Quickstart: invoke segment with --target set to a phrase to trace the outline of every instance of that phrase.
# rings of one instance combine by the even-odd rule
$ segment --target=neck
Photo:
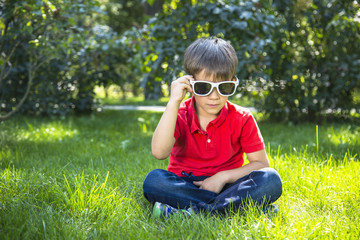
[[[217,116],[220,114],[213,115],[215,114],[209,114],[205,112],[200,109],[197,108],[196,103],[195,105],[195,111],[199,121],[200,127],[203,131],[206,131],[207,125],[212,121],[217,118]]]

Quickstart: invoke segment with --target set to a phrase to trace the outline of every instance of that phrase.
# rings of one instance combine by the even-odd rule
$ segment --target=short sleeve
[[[240,143],[244,152],[249,153],[255,152],[261,150],[265,148],[264,143],[262,136],[255,119],[251,113],[249,113],[248,118],[246,118],[241,132]]]

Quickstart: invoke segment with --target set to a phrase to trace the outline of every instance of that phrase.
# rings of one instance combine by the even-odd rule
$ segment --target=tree
[[[100,82],[98,82],[106,88],[112,84],[115,84],[119,86],[123,93],[123,98],[126,97],[125,91],[127,91],[124,86],[128,84],[132,86],[133,93],[137,94],[139,86],[139,83],[141,76],[140,66],[138,58],[140,56],[136,54],[136,41],[127,31],[134,29],[140,29],[145,21],[148,17],[145,11],[145,5],[143,1],[139,0],[108,0],[103,2],[104,10],[106,14],[101,15],[101,19],[97,19],[99,23],[102,23],[105,28],[107,27],[111,29],[106,35],[102,34],[102,37],[95,40],[103,45],[98,48],[97,56],[98,64],[102,66]]]
[[[269,114],[271,118],[295,121],[319,119],[330,109],[334,112],[338,111],[347,116],[355,109],[360,110],[354,101],[354,92],[359,91],[360,77],[360,9],[356,1],[317,1],[301,0],[296,1],[280,0],[271,2],[255,0],[251,1],[234,0],[222,1],[169,1],[165,3],[164,11],[150,20],[144,29],[146,33],[144,65],[144,86],[147,98],[158,98],[161,94],[161,84],[168,84],[179,75],[183,74],[183,54],[187,46],[197,38],[211,36],[223,37],[231,42],[238,54],[239,64],[237,74],[248,94],[251,94],[256,101],[257,108]]]
[[[267,90],[262,92],[263,98],[259,100],[257,107],[270,114],[273,119],[285,119],[295,122],[303,120],[313,121],[320,120],[326,111],[339,111],[348,117],[352,109],[360,109],[354,105],[354,93],[360,86],[360,21],[355,19],[360,15],[359,9],[355,2],[347,1],[275,1],[277,12],[277,17],[281,24],[275,33],[274,40],[276,46],[270,54],[272,58],[270,67],[271,71],[270,77],[271,81],[264,82],[262,88]]]
[[[34,1],[28,3],[17,1],[6,1],[1,3],[0,8],[1,17],[0,22],[1,37],[0,42],[0,61],[1,65],[0,70],[0,78],[1,108],[9,109],[7,113],[0,116],[0,120],[4,120],[8,118],[18,111],[24,103],[28,96],[34,80],[39,69],[43,64],[51,60],[52,56],[47,54],[49,53],[42,49],[49,45],[48,37],[45,33],[54,21],[57,21],[59,10],[54,7],[50,2]],[[13,78],[13,72],[19,73],[22,78],[17,84]],[[10,97],[13,92],[18,97],[13,100],[7,101],[3,98]],[[17,60],[26,62],[26,66],[20,66]],[[7,108],[7,104],[13,106]],[[12,89],[7,88],[12,85]]]
[[[1,1],[1,14],[0,23],[1,37],[0,42],[1,62],[0,95],[1,99],[0,110],[1,118],[6,119],[17,111],[36,114],[53,115],[65,115],[71,112],[88,112],[94,110],[93,89],[98,80],[95,70],[95,62],[94,39],[95,25],[92,25],[92,15],[101,12],[96,1],[77,1],[79,2],[37,0],[23,1]]]
[[[239,1],[232,0],[228,1],[216,1],[212,2],[206,1],[170,1],[165,5],[164,12],[149,20],[148,24],[143,31],[147,33],[145,45],[144,70],[145,74],[143,84],[146,94],[146,99],[161,97],[161,84],[166,83],[168,84],[179,75],[184,74],[183,69],[183,55],[187,46],[196,39],[200,37],[215,36],[219,36],[229,40],[237,51],[239,59],[238,76],[242,80],[262,77],[266,77],[268,71],[266,67],[269,63],[270,59],[266,52],[273,46],[272,33],[277,24],[276,19],[269,9],[267,1]]]

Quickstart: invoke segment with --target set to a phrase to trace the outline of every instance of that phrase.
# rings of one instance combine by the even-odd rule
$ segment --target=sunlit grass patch
[[[58,121],[52,121],[54,122],[44,124],[39,127],[35,127],[30,123],[26,124],[28,128],[23,130],[19,132],[17,137],[20,139],[27,139],[35,141],[61,141],[65,138],[71,138],[77,135],[79,130],[72,128],[71,123],[67,126]]]
[[[360,145],[360,137],[359,139],[360,133],[360,127],[358,126],[341,126],[341,127],[336,129],[335,130],[333,126],[332,126],[326,130],[327,135],[327,139],[324,140],[329,142],[337,147],[339,146],[343,146]]]

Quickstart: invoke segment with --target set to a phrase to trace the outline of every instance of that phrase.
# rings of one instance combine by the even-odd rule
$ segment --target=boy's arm
[[[241,167],[234,169],[223,171],[216,174],[208,178],[203,181],[193,182],[197,187],[198,185],[201,189],[205,189],[214,192],[219,193],[223,188],[227,184],[233,183],[242,177],[247,175],[251,173],[252,171],[261,169],[269,166],[269,161],[265,149],[251,153],[247,153],[247,157],[249,161],[249,163]]]
[[[160,160],[167,158],[170,154],[173,146],[175,142],[174,134],[177,118],[179,107],[181,102],[184,98],[187,91],[192,93],[192,89],[189,80],[193,80],[192,76],[186,75],[172,82],[171,87],[171,92],[169,101],[153,135],[152,142],[152,153],[154,157]]]

